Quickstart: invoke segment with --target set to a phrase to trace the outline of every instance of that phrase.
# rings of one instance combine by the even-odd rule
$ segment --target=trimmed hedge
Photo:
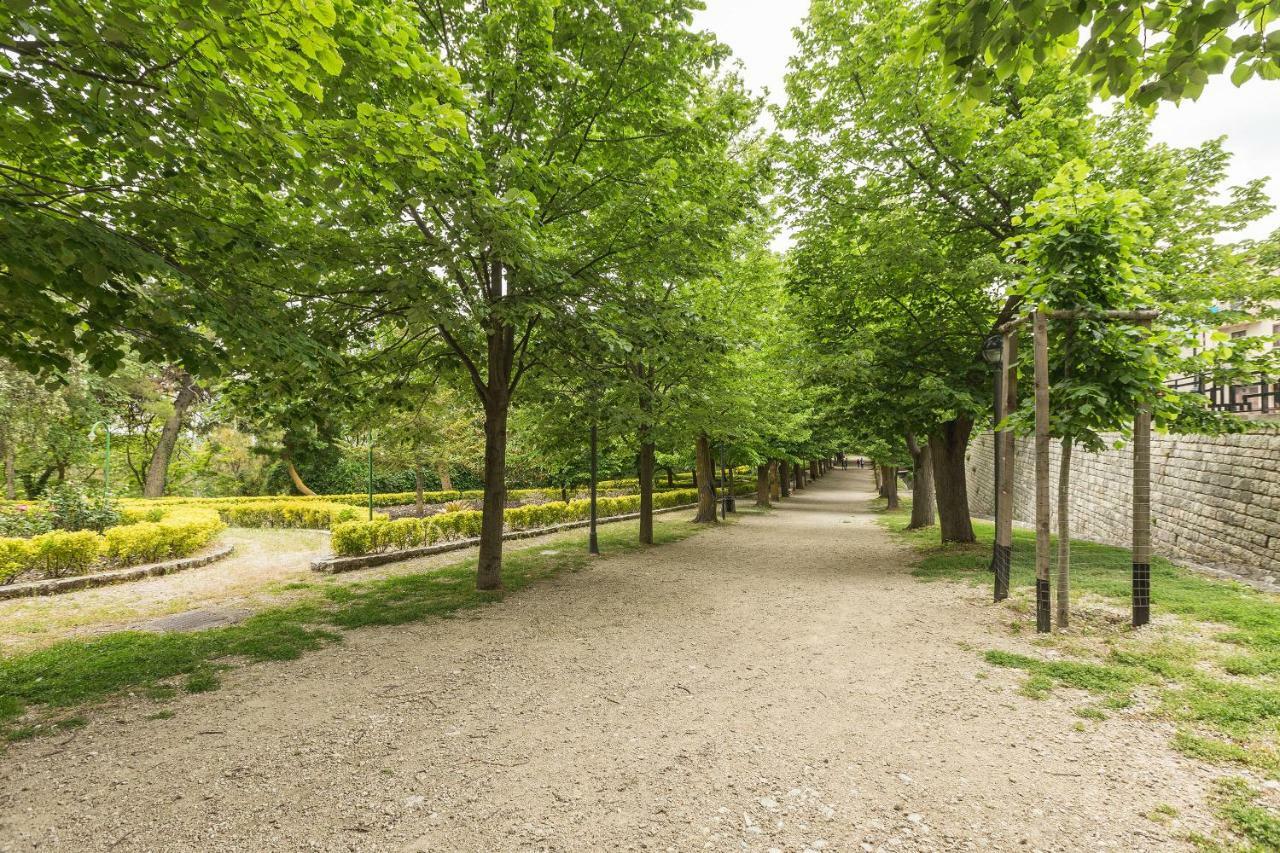
[[[117,565],[124,566],[158,561],[172,557],[185,556],[198,550],[209,542],[226,527],[217,512],[206,508],[194,507],[181,507],[159,517],[156,521],[149,520],[107,529],[103,535],[101,550],[106,559]]]
[[[214,506],[223,521],[230,526],[265,528],[330,529],[339,523],[358,519],[362,513],[358,507],[331,501],[311,501],[303,502],[286,499]]]
[[[85,574],[104,562],[116,566],[126,566],[190,554],[209,543],[225,526],[215,510],[198,507],[180,507],[167,511],[155,509],[133,523],[110,528],[103,535],[90,531],[54,531],[29,538],[0,538],[0,583],[7,583],[19,576],[33,571],[45,579]]]
[[[482,512],[469,510],[455,513],[443,513],[429,518],[348,522],[334,526],[332,540],[333,553],[338,556],[357,556],[425,546],[446,540],[472,538],[479,535]],[[529,530],[589,519],[590,500],[575,500],[568,502],[552,502],[509,509],[504,514],[506,530]],[[637,512],[639,508],[639,496],[597,498],[598,515],[603,518]],[[662,509],[696,502],[698,494],[695,489],[665,491],[654,495],[654,509]]]

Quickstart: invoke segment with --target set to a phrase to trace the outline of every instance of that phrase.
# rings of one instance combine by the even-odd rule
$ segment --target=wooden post
[[[996,524],[995,573],[995,601],[999,602],[1008,598],[1012,553],[1012,531],[1013,509],[1015,435],[1011,429],[998,432],[996,452],[1000,458],[999,497]],[[1018,374],[1017,357],[1018,339],[1016,330],[1007,332],[1003,337],[1002,369],[1004,373],[1003,390],[1004,399],[998,417],[1002,418],[1017,409],[1017,380]]]
[[[1133,443],[1133,471],[1132,600],[1132,626],[1138,627],[1148,624],[1150,620],[1150,495],[1151,482],[1150,459],[1151,409],[1143,404],[1135,413]],[[1145,327],[1151,325],[1149,320],[1142,323]]]
[[[590,491],[589,534],[588,549],[590,555],[600,555],[597,530],[598,522],[597,507],[598,431],[597,422],[593,421],[590,428]]]
[[[1049,422],[1049,393],[1047,317],[1043,311],[1037,309],[1034,319],[1035,438],[1036,550],[1036,597],[1037,631],[1042,634],[1051,631],[1050,591],[1049,571],[1050,565],[1050,498],[1049,455],[1050,445]]]

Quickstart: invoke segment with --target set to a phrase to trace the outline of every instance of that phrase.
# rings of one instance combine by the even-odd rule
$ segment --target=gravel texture
[[[1040,702],[1018,694],[1019,673],[987,667],[977,649],[1033,650],[999,626],[1010,617],[977,589],[910,578],[908,556],[864,511],[870,492],[867,472],[832,472],[776,509],[656,550],[609,558],[457,619],[350,633],[346,642],[295,661],[244,667],[225,674],[223,690],[177,699],[173,719],[148,719],[155,705],[128,700],[94,714],[88,726],[65,737],[21,742],[0,758],[0,850],[911,850],[1179,850],[1188,831],[1211,829],[1204,804],[1211,774],[1168,750],[1169,730],[1120,716],[1076,730],[1079,697],[1061,693]],[[1162,803],[1177,807],[1179,819],[1164,825],[1143,817]]]

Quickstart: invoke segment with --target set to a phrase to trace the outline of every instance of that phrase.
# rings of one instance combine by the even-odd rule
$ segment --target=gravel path
[[[1018,695],[1019,674],[986,666],[975,648],[1032,648],[999,627],[1010,615],[967,586],[919,582],[909,576],[908,557],[866,514],[867,474],[834,471],[774,511],[655,550],[611,558],[455,620],[353,632],[344,643],[290,662],[243,667],[226,675],[222,691],[177,699],[172,720],[146,719],[155,706],[125,701],[67,738],[21,742],[0,758],[0,849],[117,850],[738,850],[1183,850],[1185,832],[1210,828],[1203,804],[1210,775],[1166,749],[1169,731],[1117,717],[1077,732],[1070,694],[1038,702]],[[1182,815],[1169,826],[1142,817],[1164,803]]]

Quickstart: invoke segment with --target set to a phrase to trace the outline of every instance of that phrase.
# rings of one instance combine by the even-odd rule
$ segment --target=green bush
[[[213,505],[225,523],[232,526],[259,528],[329,529],[341,522],[354,520],[360,517],[360,510],[350,505],[327,501],[298,501],[287,499],[279,499],[274,501],[261,501],[238,503],[219,503]]]
[[[158,517],[158,521],[147,521],[111,528],[104,532],[101,549],[104,557],[115,564],[124,566],[158,561],[172,557],[186,556],[207,545],[225,526],[217,511],[208,508],[180,507]]]
[[[419,547],[441,541],[473,538],[479,535],[482,516],[481,511],[466,510],[439,514],[425,519],[354,521],[336,525],[333,530],[332,547],[337,556],[357,556]],[[508,509],[503,516],[507,530],[531,530],[589,519],[590,500],[575,500],[570,502],[554,501]],[[600,518],[638,512],[639,496],[597,498],[597,507]],[[654,494],[655,510],[697,502],[697,489],[682,489]]]
[[[63,531],[58,530],[28,538],[0,538],[0,583],[7,583],[19,575],[31,571],[39,572],[43,577],[60,577],[83,574],[98,560],[101,536],[91,531]]]
[[[208,544],[225,527],[216,511],[209,508],[179,507],[147,513],[155,519],[108,528],[104,534],[88,531],[55,531],[28,538],[0,537],[0,583],[9,583],[22,574],[33,573],[42,578],[56,578],[83,574],[104,563],[126,566],[190,554]]]

